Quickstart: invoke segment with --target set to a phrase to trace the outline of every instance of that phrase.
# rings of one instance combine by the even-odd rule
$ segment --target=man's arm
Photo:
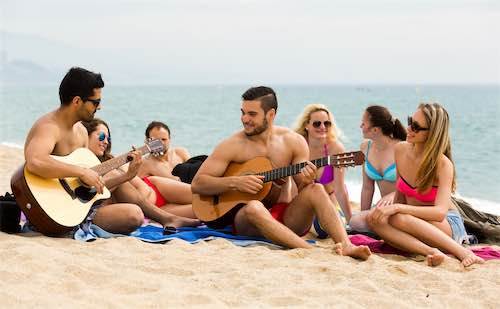
[[[298,134],[293,132],[289,138],[288,145],[292,146],[293,155],[292,164],[295,164],[308,161],[308,164],[302,168],[301,173],[293,176],[295,182],[297,186],[299,192],[307,185],[313,183],[316,176],[317,167],[309,161],[309,148],[306,141],[302,136]]]
[[[213,195],[222,193],[231,190],[237,190],[254,194],[260,191],[263,187],[263,177],[254,175],[238,176],[222,177],[228,166],[232,160],[235,149],[233,145],[229,142],[222,142],[204,162],[197,173],[192,182],[191,187],[193,193],[205,195]]]
[[[190,157],[190,155],[187,149],[182,147],[178,147],[177,149],[176,147],[176,152],[178,155],[182,160],[182,162],[186,162]]]
[[[58,139],[59,132],[56,126],[52,124],[39,124],[34,127],[30,133],[29,140],[25,146],[25,151],[26,168],[32,173],[44,178],[54,178],[77,177],[90,186],[95,186],[98,192],[102,192],[103,183],[99,178],[98,174],[92,170],[59,161],[50,156],[55,147]]]

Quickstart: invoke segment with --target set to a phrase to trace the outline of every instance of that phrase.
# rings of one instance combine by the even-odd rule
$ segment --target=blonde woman
[[[451,201],[451,195],[455,188],[455,172],[451,152],[451,142],[449,134],[449,117],[445,109],[437,103],[427,104],[420,104],[417,110],[408,120],[408,128],[407,141],[399,143],[395,149],[395,157],[397,172],[396,192],[393,204],[378,205],[368,216],[367,221],[372,229],[386,241],[392,245],[408,252],[424,255],[429,266],[435,266],[441,264],[446,257],[443,252],[451,253],[460,260],[464,266],[469,266],[475,263],[484,263],[482,259],[466,248],[462,244],[467,235],[462,219]]]
[[[315,159],[331,155],[345,152],[344,146],[339,139],[340,135],[340,131],[335,124],[333,116],[326,106],[321,104],[311,104],[306,106],[303,112],[299,117],[295,126],[294,130],[305,138],[309,147],[310,159]],[[345,170],[337,168],[327,165],[317,170],[316,182],[323,184],[332,201],[339,204],[347,221],[351,219],[351,211],[347,189],[344,183],[344,178]]]

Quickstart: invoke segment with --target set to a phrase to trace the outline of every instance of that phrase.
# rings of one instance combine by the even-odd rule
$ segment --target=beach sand
[[[454,259],[447,259],[440,267],[427,267],[422,257],[410,259],[394,255],[374,254],[366,263],[332,253],[332,240],[321,240],[315,249],[278,250],[263,246],[247,248],[237,247],[222,239],[191,245],[179,240],[163,244],[148,244],[132,238],[118,238],[85,243],[69,239],[59,239],[42,236],[30,236],[10,235],[0,232],[0,307],[78,307],[85,308],[142,307],[292,307],[384,308],[388,307],[407,308],[423,307],[428,308],[500,308],[500,259],[465,269]],[[10,191],[10,175],[22,162],[22,150],[0,146],[0,192]]]

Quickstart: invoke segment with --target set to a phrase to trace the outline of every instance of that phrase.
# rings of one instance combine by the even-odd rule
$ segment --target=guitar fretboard
[[[130,161],[127,153],[111,159],[91,168],[93,170],[99,174],[99,175],[103,175],[114,169],[115,169],[125,164]],[[136,149],[141,152],[141,156],[142,155],[149,153],[149,148],[145,145]]]
[[[256,174],[265,177],[263,181],[266,182],[277,180],[286,177],[294,175],[300,173],[301,169],[306,165],[306,162],[302,162],[297,164],[275,169]],[[342,155],[334,155],[321,158],[317,159],[310,160],[315,166],[319,168],[327,165],[331,165],[335,167],[348,166],[352,166],[356,165],[352,154],[346,154]]]

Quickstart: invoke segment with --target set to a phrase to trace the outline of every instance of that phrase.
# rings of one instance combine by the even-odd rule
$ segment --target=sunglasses
[[[100,105],[101,101],[101,99],[92,99],[88,98],[84,100],[82,99],[83,102],[87,102],[88,101],[92,103],[95,107],[98,107]]]
[[[332,123],[332,122],[328,120],[323,122],[322,122],[320,121],[314,121],[312,124],[314,128],[319,128],[321,125],[323,123],[324,127],[328,129],[329,128],[331,127]]]
[[[110,142],[111,144],[111,137],[106,135],[105,132],[101,131],[98,136],[98,140],[101,142],[105,140],[106,138],[109,144]]]
[[[425,131],[429,130],[429,128],[421,127],[418,123],[413,120],[411,116],[408,116],[408,126],[410,127],[413,132],[418,133],[420,131]]]

